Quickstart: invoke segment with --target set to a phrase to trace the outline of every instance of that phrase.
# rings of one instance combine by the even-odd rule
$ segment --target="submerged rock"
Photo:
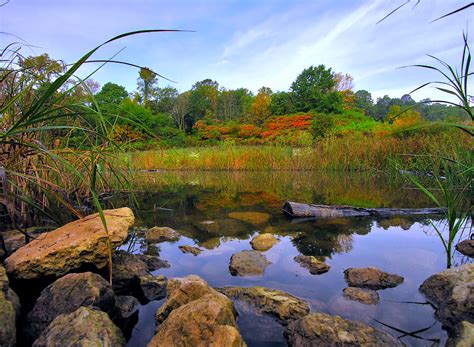
[[[137,293],[139,285],[139,277],[149,275],[149,266],[143,261],[141,257],[122,250],[118,250],[113,255],[113,269],[112,274],[113,278],[112,282],[113,284],[113,288],[116,293],[125,295]]]
[[[167,278],[164,276],[158,276],[148,275],[146,276],[141,276],[139,279],[140,283],[140,287],[142,291],[144,297],[149,301],[156,300],[160,300],[166,296],[166,292]]]
[[[228,298],[221,294],[217,293],[219,295],[208,294],[200,298],[174,309],[159,327],[157,333],[147,346],[151,347],[160,346],[166,347],[179,346],[206,346],[235,347],[246,346],[237,328],[232,302]]]
[[[469,257],[474,258],[474,240],[468,239],[461,242],[456,245],[456,250],[462,254]]]
[[[5,262],[7,271],[14,279],[36,279],[47,276],[60,277],[74,270],[89,266],[93,266],[98,269],[103,269],[108,262],[107,236],[99,214],[94,214],[67,224],[53,231],[41,234],[37,239],[22,247],[7,258]],[[104,210],[111,247],[115,248],[126,240],[128,233],[128,229],[134,222],[134,216],[132,210],[127,207],[113,210]]]
[[[264,233],[254,237],[250,242],[252,246],[253,249],[259,251],[266,251],[273,247],[275,244],[279,242],[279,240],[273,235],[269,233]]]
[[[167,300],[164,305],[160,307],[156,314],[156,319],[158,326],[157,333],[148,346],[230,346],[234,347],[245,346],[236,324],[235,317],[236,313],[232,302],[224,295],[211,288],[204,280],[197,276],[192,275],[182,278],[169,280],[167,287]]]
[[[238,220],[229,218],[227,219],[220,219],[212,221],[205,221],[193,224],[199,231],[206,232],[212,234],[231,236],[242,235],[247,235],[250,231],[248,225]]]
[[[263,313],[271,315],[277,318],[280,323],[287,324],[291,321],[302,317],[308,314],[310,310],[308,303],[301,299],[282,291],[259,286],[253,287],[237,287],[226,287],[218,289],[220,292],[233,299],[245,302],[254,308],[259,314]]]
[[[119,328],[115,326],[106,313],[87,307],[81,307],[74,312],[60,315],[54,319],[37,340],[33,344],[34,347],[67,346],[90,347],[88,346],[105,346],[116,347],[125,346],[125,340]]]
[[[228,215],[230,218],[240,220],[256,226],[267,223],[270,218],[270,215],[266,213],[256,212],[233,212]]]
[[[369,305],[373,305],[378,303],[380,300],[379,294],[375,291],[371,289],[360,288],[354,287],[348,287],[343,290],[344,296],[349,299],[352,300],[358,301],[365,304]]]
[[[370,267],[368,268],[349,268],[344,271],[345,279],[349,286],[354,287],[368,288],[375,290],[390,288],[395,287],[403,282],[404,278],[398,275],[394,274],[389,274],[376,268]]]
[[[139,313],[138,309],[139,301],[135,297],[131,296],[115,296],[115,313],[113,321],[122,331],[126,339],[132,335],[133,330],[139,319]]]
[[[358,322],[346,320],[338,316],[331,316],[327,314],[319,313],[313,313],[290,323],[285,331],[285,335],[290,346],[370,346],[374,347],[381,346],[402,346],[393,337],[372,327]]]
[[[187,245],[178,246],[180,247],[178,248],[184,253],[190,253],[196,256],[202,252],[203,250],[197,247],[195,247]]]
[[[190,275],[186,277],[170,279],[167,284],[166,288],[167,298],[166,302],[160,307],[156,313],[156,320],[159,325],[161,323],[166,319],[170,312],[177,308],[190,302],[198,299],[206,295],[221,295],[216,290],[212,288],[200,277],[195,275]]]
[[[96,307],[106,312],[113,312],[115,305],[115,299],[114,294],[107,281],[99,275],[89,272],[84,273],[69,274],[59,279],[44,289],[33,308],[27,317],[27,321],[26,332],[32,341],[37,338],[48,325],[59,315],[73,312],[82,306]]]
[[[19,301],[15,294],[9,287],[9,282],[4,268],[0,264],[0,346],[11,347],[16,346],[16,321],[19,316]]]
[[[176,241],[180,239],[180,234],[176,231],[173,229],[169,227],[160,227],[156,226],[146,231],[145,236],[146,240],[150,243],[154,243],[167,242]]]
[[[432,302],[437,306],[436,316],[448,330],[453,331],[456,329],[456,325],[462,321],[474,322],[474,264],[466,264],[459,267],[449,269],[433,275],[423,282],[419,290]]]
[[[311,274],[315,275],[325,273],[329,271],[331,267],[324,262],[323,262],[312,256],[299,255],[299,256],[294,257],[294,260],[298,263],[303,267],[307,268]]]
[[[230,272],[233,276],[252,276],[263,275],[265,270],[271,263],[263,254],[257,251],[253,250],[245,250],[235,254],[231,256],[229,268]]]

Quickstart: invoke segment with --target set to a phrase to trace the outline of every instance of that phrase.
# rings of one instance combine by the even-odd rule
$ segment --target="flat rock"
[[[437,307],[436,315],[442,323],[444,327],[451,331],[456,330],[456,325],[463,321],[474,322],[474,264],[466,264],[459,267],[452,268],[430,276],[420,287],[420,291]]]
[[[256,226],[267,223],[270,218],[270,215],[266,213],[256,212],[233,212],[228,214],[229,218],[240,220]]]
[[[195,247],[187,245],[178,246],[180,247],[178,248],[184,253],[190,253],[196,256],[202,252],[203,250],[197,247]]]
[[[101,220],[98,214],[94,214],[67,224],[53,231],[41,234],[35,240],[20,248],[6,259],[5,263],[7,272],[15,279],[36,279],[46,276],[60,277],[74,270],[92,266],[102,270],[108,262],[107,235]],[[115,248],[120,245],[127,239],[129,227],[134,223],[134,216],[132,210],[127,207],[113,210],[104,210],[111,248]]]
[[[380,300],[379,294],[375,291],[371,289],[352,287],[348,287],[343,290],[344,297],[349,298],[347,299],[358,301],[365,304],[369,305],[373,305],[377,304]]]
[[[163,347],[184,346],[198,346],[243,347],[245,344],[238,330],[235,318],[235,314],[232,302],[224,295],[218,293],[216,294],[209,294],[174,309],[159,327],[157,333],[148,345],[148,347],[163,346]]]
[[[231,256],[229,268],[230,272],[233,276],[254,276],[263,275],[265,270],[271,263],[263,254],[257,251],[253,250],[245,250],[235,254]]]
[[[81,307],[74,312],[60,315],[54,319],[37,340],[33,344],[34,347],[74,346],[80,347],[105,346],[114,347],[125,346],[125,340],[119,328],[115,326],[106,313],[87,307]]]
[[[250,242],[251,244],[253,249],[259,251],[266,251],[273,247],[275,244],[279,242],[279,240],[273,235],[269,233],[265,233],[255,236]]]
[[[194,275],[190,275],[183,278],[175,278],[168,280],[166,288],[167,301],[160,307],[156,313],[156,322],[159,324],[163,322],[173,310],[188,303],[198,299],[206,295],[222,295],[207,284],[208,283],[198,276]]]
[[[167,278],[164,276],[158,276],[148,275],[146,276],[141,276],[139,279],[140,283],[140,287],[142,291],[144,297],[149,301],[155,300],[159,300],[165,297],[166,295]]]
[[[0,265],[0,346],[11,347],[16,346],[16,321],[18,317],[15,307],[19,303],[12,302],[11,298],[14,292],[9,288],[9,284],[4,267]]]
[[[120,250],[113,253],[113,262],[112,260],[113,268],[112,277],[113,289],[116,293],[125,295],[137,293],[139,286],[139,277],[149,275],[149,266],[144,262],[140,256]]]
[[[469,257],[474,258],[474,240],[468,239],[457,244],[455,248],[456,248],[457,251],[464,255]]]
[[[313,313],[290,323],[285,332],[285,336],[288,342],[289,346],[312,346],[370,346],[374,347],[383,346],[402,346],[393,337],[372,327],[358,322],[346,320],[338,316],[333,316],[321,313]]]
[[[319,260],[313,256],[310,256],[301,255],[294,257],[294,261],[298,263],[303,267],[307,268],[311,274],[316,275],[328,272],[330,270],[330,266],[328,265],[324,262]]]
[[[370,267],[368,268],[349,268],[344,271],[345,279],[349,286],[354,287],[368,288],[375,290],[390,288],[395,287],[403,282],[404,278],[395,274],[389,274],[376,268]]]
[[[307,302],[283,291],[258,286],[254,287],[243,287],[231,286],[217,289],[222,293],[231,298],[237,300],[247,303],[254,308],[255,311],[260,314],[264,313],[276,317],[280,323],[287,324],[291,321],[302,317],[308,314],[310,310],[309,306]]]
[[[115,300],[114,293],[105,279],[98,275],[90,272],[69,274],[59,279],[44,289],[33,308],[27,316],[27,323],[26,332],[33,342],[53,320],[58,316],[62,314],[72,313],[82,306],[96,307],[106,312],[113,312],[115,305]]]
[[[148,242],[151,243],[169,242],[176,241],[180,239],[180,234],[176,231],[173,229],[169,227],[161,227],[155,226],[155,227],[148,229],[145,234],[145,237]]]

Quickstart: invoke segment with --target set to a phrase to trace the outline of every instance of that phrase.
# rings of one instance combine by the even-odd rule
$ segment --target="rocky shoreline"
[[[268,315],[282,326],[284,338],[289,346],[324,346],[329,345],[380,346],[398,346],[403,344],[392,336],[369,325],[320,312],[312,312],[307,301],[280,290],[260,286],[246,287],[232,286],[213,288],[201,277],[192,274],[182,278],[169,278],[152,273],[171,264],[156,255],[135,255],[119,249],[113,253],[112,286],[109,282],[107,269],[108,259],[107,236],[99,216],[95,214],[69,224],[50,232],[38,234],[35,240],[23,246],[17,241],[0,268],[0,346],[10,347],[19,345],[48,346],[74,345],[79,346],[124,346],[138,319],[138,305],[167,298],[155,314],[156,333],[147,346],[247,346],[238,327],[237,304],[259,315]],[[474,344],[474,264],[466,264],[434,275],[421,284],[420,290],[436,309],[436,316],[450,335],[448,346],[469,346]],[[348,285],[340,295],[367,305],[377,305],[380,300],[378,291],[397,286],[404,282],[403,277],[370,267],[366,268],[347,268],[341,275]],[[271,263],[263,253],[278,244],[279,240],[269,233],[263,233],[250,240],[251,249],[235,253],[229,261],[229,272],[235,276],[260,276]],[[126,242],[129,229],[134,223],[133,211],[126,208],[105,211],[109,240],[114,249]],[[167,227],[155,227],[144,231],[144,238],[151,244],[177,241],[180,237],[179,232]],[[314,257],[299,255],[293,260],[314,276],[333,270],[328,265]],[[230,217],[257,225],[267,220],[263,214],[240,213]],[[200,256],[202,249],[191,246],[178,246],[182,252]]]

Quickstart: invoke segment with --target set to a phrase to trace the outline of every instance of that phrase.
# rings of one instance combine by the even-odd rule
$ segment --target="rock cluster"
[[[301,266],[307,268],[311,274],[316,275],[328,272],[330,270],[330,266],[323,262],[312,256],[299,255],[299,256],[294,257],[295,262],[299,263]]]

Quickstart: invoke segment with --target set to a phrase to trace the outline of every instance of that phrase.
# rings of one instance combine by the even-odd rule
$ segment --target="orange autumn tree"
[[[251,111],[252,121],[257,124],[261,124],[267,119],[271,116],[270,106],[271,100],[271,94],[272,92],[270,88],[265,87],[261,87],[259,90],[257,95],[251,107]]]

